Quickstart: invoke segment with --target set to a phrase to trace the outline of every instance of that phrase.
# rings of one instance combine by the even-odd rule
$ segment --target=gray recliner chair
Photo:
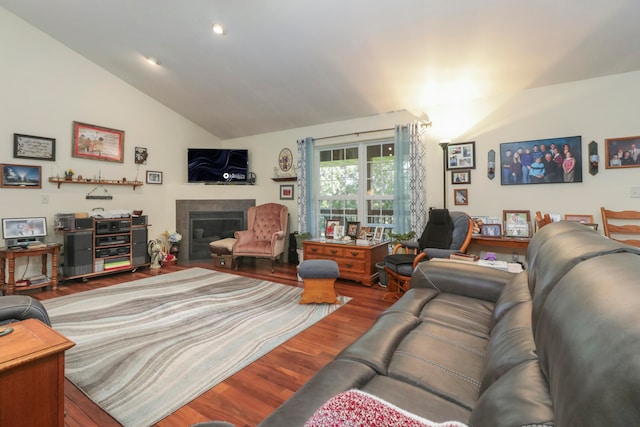
[[[23,295],[11,295],[9,296],[0,296],[0,325],[4,325],[28,319],[34,318],[39,320],[49,326],[52,326],[47,312],[44,306],[37,300],[29,296]]]

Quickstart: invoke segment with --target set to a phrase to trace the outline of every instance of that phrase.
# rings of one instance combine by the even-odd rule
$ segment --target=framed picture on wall
[[[609,169],[626,168],[640,167],[640,136],[631,136],[633,137],[613,138],[605,139],[605,152],[606,159],[605,168]]]
[[[0,164],[1,175],[0,178],[0,188],[34,189],[38,189],[42,187],[42,181],[41,166],[18,165],[14,164]]]
[[[504,143],[500,144],[500,172],[502,185],[520,185],[582,182],[582,157],[581,136],[566,137],[534,140]]]
[[[19,134],[14,134],[14,158],[23,158],[40,160],[55,161],[55,149],[56,139],[52,138],[43,137]]]
[[[470,184],[471,182],[471,171],[469,170],[460,170],[458,171],[452,171],[451,174],[451,180],[452,184]]]
[[[146,183],[149,184],[162,184],[163,180],[163,173],[159,171],[154,171],[148,170],[146,173]]]
[[[449,143],[446,148],[447,158],[447,170],[462,169],[475,169],[475,142],[467,142],[463,143]]]
[[[72,156],[88,159],[99,160],[124,163],[124,141],[125,131],[73,121],[73,137]]]
[[[457,205],[468,205],[468,189],[454,189],[454,204]]]
[[[294,186],[292,185],[280,185],[280,200],[293,200],[294,198]]]

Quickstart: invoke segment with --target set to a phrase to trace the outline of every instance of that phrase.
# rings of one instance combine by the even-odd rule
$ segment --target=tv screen
[[[196,148],[188,148],[188,183],[238,182],[243,182],[247,181],[248,171],[248,150],[244,149],[218,149]]]
[[[47,233],[46,220],[44,217],[31,217],[27,218],[3,218],[2,221],[3,239],[18,239],[38,237],[46,237]]]

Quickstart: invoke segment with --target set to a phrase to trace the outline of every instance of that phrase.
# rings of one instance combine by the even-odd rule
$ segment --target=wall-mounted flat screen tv
[[[188,148],[188,183],[195,183],[237,182],[246,182],[248,178],[248,149],[221,149],[199,148]]]

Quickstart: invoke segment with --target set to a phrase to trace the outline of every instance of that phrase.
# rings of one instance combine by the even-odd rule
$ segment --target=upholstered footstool
[[[304,285],[304,290],[299,304],[318,303],[324,303],[335,304],[339,303],[335,291],[335,281],[339,275],[339,271],[338,264],[332,260],[304,260],[300,266],[298,275],[303,279]]]

